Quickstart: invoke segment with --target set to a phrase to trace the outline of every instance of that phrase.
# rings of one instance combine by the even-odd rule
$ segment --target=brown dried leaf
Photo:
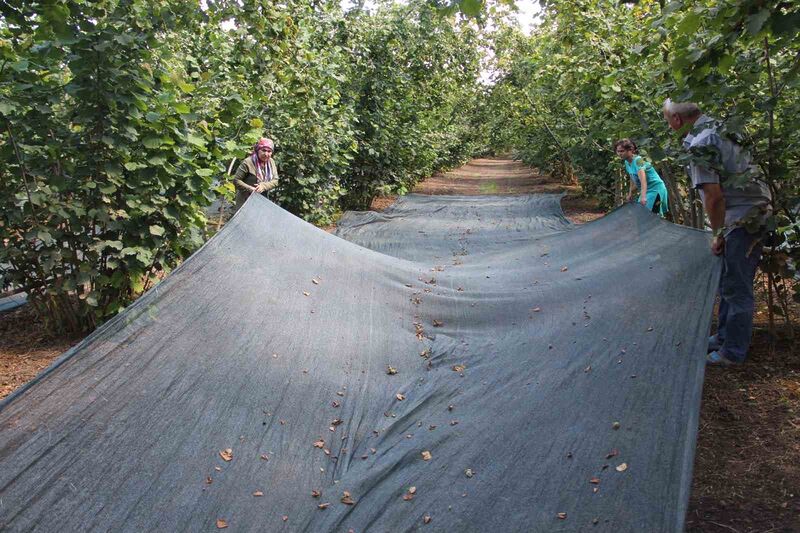
[[[568,267],[566,266],[562,266],[560,270],[561,272],[565,272],[568,271]]]
[[[353,505],[357,502],[352,498],[350,493],[348,491],[344,491],[341,500],[342,503],[346,505]]]
[[[269,460],[269,456],[266,454],[261,454],[260,457],[263,460],[267,461]]]
[[[398,392],[395,396],[397,400],[401,401],[405,400],[405,396],[403,394],[399,393]]]
[[[256,497],[260,497],[264,496],[264,493],[261,491],[255,491],[254,493],[253,491],[253,496]]]
[[[589,483],[594,484],[598,484],[600,483],[600,479],[596,477],[594,477],[589,480]]]
[[[343,423],[343,420],[338,418],[335,418],[331,423],[332,426],[337,426]]]
[[[224,529],[228,527],[227,521],[224,519],[217,519],[216,521],[216,525],[217,529]]]
[[[431,324],[435,327],[441,327],[443,326],[443,322],[434,319]]]
[[[458,364],[457,365],[453,365],[452,370],[456,372],[462,372],[464,371],[466,367],[464,365]]]
[[[313,447],[321,449],[324,448],[324,439],[319,439],[313,443]]]
[[[317,490],[312,490],[311,493],[312,497],[315,498],[319,498],[321,495],[321,491]]]
[[[388,366],[387,367],[386,373],[389,375],[395,375],[398,373],[398,369],[396,367]]]
[[[206,479],[206,484],[212,484],[213,480],[211,476],[208,476]]]
[[[622,472],[626,471],[628,467],[627,463],[622,463],[616,467],[616,471],[621,472]]]
[[[308,297],[309,295],[310,297],[310,293],[306,291],[303,291],[303,295]]]
[[[284,522],[288,521],[288,515],[284,515],[281,517]]]
[[[333,406],[331,407],[337,408],[341,405],[339,401],[334,400],[331,404]]]
[[[220,456],[224,461],[229,462],[231,461],[233,456],[232,450],[233,449],[229,448],[227,449],[218,451]]]
[[[408,493],[411,494],[416,494],[417,490],[415,486],[412,486],[408,489]]]
[[[563,512],[559,512],[558,514],[557,512],[557,517],[562,520],[567,518],[567,513]]]
[[[424,524],[428,524],[430,523],[432,519],[429,515],[425,515],[423,518],[423,522]]]
[[[431,452],[426,450],[421,452],[422,459],[425,461],[428,461],[432,459],[432,455]]]
[[[539,307],[535,307],[531,310],[534,312],[540,312],[541,310],[541,308]]]
[[[414,497],[414,495],[409,493],[407,493],[403,495],[402,498],[404,501],[411,501]]]
[[[325,503],[318,504],[318,508],[322,510],[327,509],[330,505],[331,504],[327,502]]]

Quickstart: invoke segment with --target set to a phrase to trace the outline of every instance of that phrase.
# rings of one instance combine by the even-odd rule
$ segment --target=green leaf
[[[187,104],[183,103],[177,103],[174,108],[177,113],[182,114],[189,114],[191,111],[190,107]]]
[[[205,146],[205,139],[202,137],[195,134],[189,134],[188,137],[188,142],[193,145],[203,147]]]
[[[150,149],[155,149],[161,147],[162,143],[161,137],[153,136],[148,136],[142,140],[143,145]]]
[[[683,20],[679,23],[677,27],[677,31],[685,35],[693,35],[698,29],[702,21],[695,13],[689,12],[684,16]]]
[[[480,14],[483,2],[480,0],[461,0],[459,7],[461,12],[466,15],[470,17],[476,17]]]
[[[759,33],[767,19],[769,18],[770,14],[770,9],[763,9],[756,14],[748,17],[746,26],[747,30],[750,34],[755,35]]]
[[[165,232],[165,230],[162,226],[158,225],[150,225],[149,230],[152,235],[159,236],[163,236]]]
[[[263,128],[264,124],[262,120],[259,118],[252,118],[249,123],[252,128]]]
[[[202,168],[204,169],[197,169],[195,172],[198,176],[205,177],[211,176],[214,173],[213,170],[206,168]]]
[[[146,113],[145,117],[148,122],[156,122],[161,119],[161,115],[159,113],[153,112],[149,112],[147,113]]]

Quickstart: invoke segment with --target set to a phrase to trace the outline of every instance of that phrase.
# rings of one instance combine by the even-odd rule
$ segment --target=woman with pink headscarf
[[[274,144],[272,140],[267,138],[261,138],[254,146],[252,154],[241,163],[234,177],[233,182],[236,189],[236,210],[241,207],[251,194],[256,193],[264,195],[278,185],[278,174],[276,165],[271,156],[274,150]]]

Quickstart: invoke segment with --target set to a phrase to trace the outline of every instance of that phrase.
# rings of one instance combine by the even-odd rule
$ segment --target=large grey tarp
[[[335,237],[309,225],[256,195],[211,241],[145,296],[64,356],[32,384],[0,403],[0,530],[9,531],[213,531],[226,525],[230,531],[648,531],[682,531],[688,498],[713,291],[718,274],[705,234],[661,221],[639,206],[626,206],[591,224],[573,228],[563,217],[555,196],[406,197],[386,213],[346,215]]]

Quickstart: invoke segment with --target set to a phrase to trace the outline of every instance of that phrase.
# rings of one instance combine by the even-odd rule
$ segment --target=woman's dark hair
[[[638,147],[631,139],[625,138],[619,140],[615,142],[613,147],[616,152],[617,147],[620,146],[626,150],[631,150],[635,153],[639,152],[638,151]]]

